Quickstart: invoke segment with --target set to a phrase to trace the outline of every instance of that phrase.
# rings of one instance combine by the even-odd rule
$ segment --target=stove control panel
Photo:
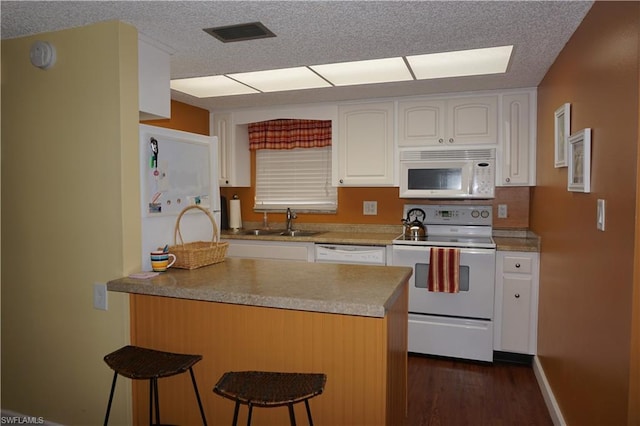
[[[459,225],[492,226],[492,205],[404,205],[405,214],[413,209],[421,209],[425,214],[424,225],[438,225],[440,224]]]

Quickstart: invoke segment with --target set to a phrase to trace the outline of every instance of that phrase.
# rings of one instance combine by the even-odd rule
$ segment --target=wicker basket
[[[213,215],[207,210],[197,205],[192,205],[183,209],[177,218],[174,233],[174,245],[169,248],[169,252],[175,255],[176,260],[172,268],[191,269],[195,269],[224,261],[228,246],[228,242],[219,242],[218,230]],[[211,222],[213,230],[212,240],[208,242],[204,241],[185,243],[184,244],[180,229],[180,222],[183,215],[191,209],[196,209],[201,211],[207,215]]]

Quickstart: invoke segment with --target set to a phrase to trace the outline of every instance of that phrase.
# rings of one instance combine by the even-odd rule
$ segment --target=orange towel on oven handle
[[[459,293],[460,252],[459,248],[430,247],[430,259],[428,275],[428,291],[435,292]]]

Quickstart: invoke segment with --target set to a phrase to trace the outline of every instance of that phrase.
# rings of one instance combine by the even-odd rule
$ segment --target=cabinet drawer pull
[[[516,293],[515,296],[516,299],[520,298],[520,294]]]

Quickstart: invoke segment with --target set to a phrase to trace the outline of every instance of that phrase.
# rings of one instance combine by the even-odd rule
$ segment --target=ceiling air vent
[[[272,37],[276,36],[260,22],[253,22],[251,23],[241,24],[204,29],[204,31],[216,38],[224,43],[249,40]]]

